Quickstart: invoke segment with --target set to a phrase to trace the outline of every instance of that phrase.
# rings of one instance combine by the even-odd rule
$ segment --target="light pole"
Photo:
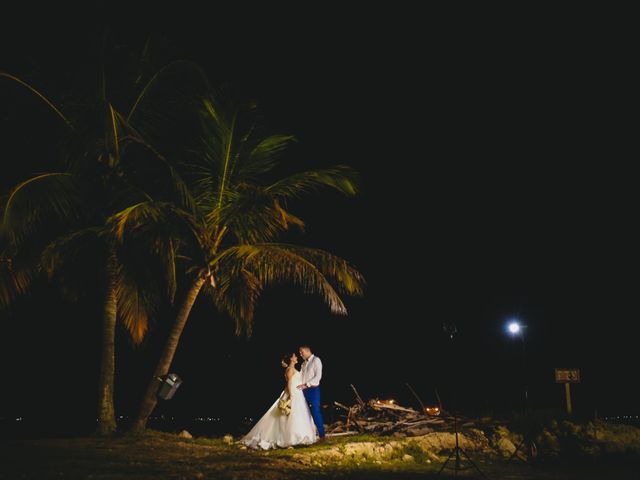
[[[537,453],[537,449],[535,443],[532,438],[530,427],[526,418],[528,411],[528,378],[526,368],[526,349],[524,329],[527,327],[517,320],[512,320],[507,323],[506,329],[512,337],[520,337],[522,348],[522,372],[524,384],[524,420],[526,423],[522,441],[517,445],[515,450],[509,459],[510,462],[515,457],[519,458],[527,463],[535,457]],[[523,459],[517,455],[520,450],[526,444],[527,453],[529,454],[529,460]]]
[[[526,410],[528,406],[528,385],[526,367],[526,348],[524,330],[526,327],[516,320],[510,320],[507,325],[507,330],[512,337],[519,337],[521,341],[522,349],[522,371],[524,383],[524,405]]]

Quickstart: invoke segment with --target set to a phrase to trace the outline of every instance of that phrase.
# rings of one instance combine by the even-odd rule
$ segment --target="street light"
[[[522,363],[523,375],[525,383],[524,388],[525,410],[528,405],[528,387],[527,383],[526,360],[525,337],[524,332],[525,326],[517,320],[513,319],[508,322],[506,327],[509,334],[513,337],[519,336],[521,340],[522,344]]]
[[[515,338],[519,336],[522,343],[522,372],[524,383],[524,412],[526,417],[528,409],[528,382],[526,364],[525,338],[524,331],[526,326],[516,319],[512,319],[506,324],[506,329],[511,336]],[[522,440],[517,446],[515,450],[509,459],[510,462],[517,455],[519,450],[525,445],[529,455],[529,459],[533,459],[536,455],[537,449],[536,447],[530,431],[528,431],[528,427],[526,427]],[[530,460],[524,460],[526,464]]]
[[[512,321],[508,324],[507,328],[509,332],[510,333],[515,336],[516,335],[521,332],[521,325],[516,321]]]

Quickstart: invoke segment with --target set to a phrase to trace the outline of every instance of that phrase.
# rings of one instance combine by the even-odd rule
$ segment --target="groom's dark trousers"
[[[318,432],[320,438],[324,438],[325,434],[320,402],[320,386],[316,387],[311,387],[303,390],[304,395],[310,407],[311,413],[315,424],[317,428]]]

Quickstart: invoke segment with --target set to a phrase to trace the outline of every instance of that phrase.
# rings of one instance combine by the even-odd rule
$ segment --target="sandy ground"
[[[186,440],[167,434],[154,433],[142,436],[124,436],[106,439],[94,438],[12,441],[0,442],[0,479],[136,479],[143,480],[172,479],[277,480],[336,479],[359,479],[404,480],[434,478],[453,478],[452,474],[436,476],[440,463],[435,461],[429,464],[408,464],[401,462],[384,465],[369,464],[315,467],[302,465],[293,458],[300,449],[267,453],[260,453],[243,450],[234,445],[227,445],[221,440],[200,439]],[[640,465],[621,462],[583,461],[569,465],[563,464],[530,466],[520,462],[509,464],[484,458],[476,458],[477,462],[489,478],[495,479],[630,480],[640,480]],[[333,447],[339,442],[349,442],[344,439],[330,441],[310,452]],[[469,471],[463,474],[461,478],[475,478]]]

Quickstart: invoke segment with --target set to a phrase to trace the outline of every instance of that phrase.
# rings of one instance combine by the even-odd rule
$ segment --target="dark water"
[[[0,417],[0,439],[15,438],[64,438],[91,435],[96,429],[96,418],[86,414],[74,413],[68,411],[53,415],[38,415],[10,416],[4,415]],[[228,434],[239,436],[246,434],[264,413],[264,411],[245,415],[228,412],[224,415],[188,415],[165,412],[161,410],[155,415],[150,417],[147,426],[151,429],[168,432],[175,433],[185,430],[196,436],[219,437]],[[325,423],[331,424],[341,418],[339,409],[325,405],[323,411]],[[119,430],[125,431],[132,420],[130,416],[117,416]]]
[[[56,438],[61,438],[91,435],[95,430],[96,424],[95,419],[90,419],[18,417],[16,418],[0,419],[0,438],[7,439]],[[256,419],[251,417],[236,418],[208,417],[187,418],[165,417],[155,417],[148,422],[148,428],[167,432],[178,433],[183,430],[187,430],[192,434],[198,436],[216,437],[230,434],[237,436],[244,434],[249,430]],[[119,428],[125,431],[130,419],[122,417],[118,419]]]
[[[0,438],[50,438],[73,437],[91,435],[96,429],[96,418],[80,418],[65,414],[59,416],[37,417],[39,416],[0,418]],[[186,430],[195,436],[218,437],[228,434],[239,436],[246,434],[259,419],[263,412],[254,416],[227,415],[223,416],[200,416],[196,417],[188,416],[164,415],[152,416],[149,420],[147,426],[151,429],[174,433]],[[119,429],[125,431],[132,419],[126,416],[119,416],[117,420]],[[326,423],[333,423],[337,418],[332,409],[326,408],[323,413]]]
[[[616,415],[612,416],[606,416],[599,419],[608,423],[632,425],[640,427],[640,415]]]
[[[62,438],[84,436],[90,435],[95,431],[96,419],[79,418],[68,415],[45,417],[24,417],[0,418],[0,439]],[[195,417],[160,415],[151,417],[148,423],[148,428],[173,433],[178,433],[183,430],[187,430],[195,436],[206,437],[218,437],[229,434],[236,437],[246,434],[258,420],[260,416],[203,416]],[[598,419],[607,423],[632,425],[640,427],[640,414],[607,414],[599,416]],[[325,409],[324,413],[325,423],[331,423],[339,418],[336,412]],[[127,417],[118,417],[119,428],[125,431],[131,419]],[[594,417],[575,417],[580,421],[590,421]]]

